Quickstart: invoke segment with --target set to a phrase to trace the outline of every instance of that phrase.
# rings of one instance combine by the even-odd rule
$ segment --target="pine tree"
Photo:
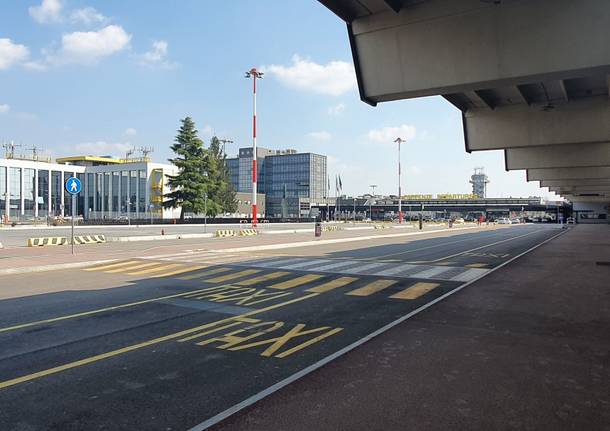
[[[215,136],[211,138],[209,149],[209,153],[211,157],[215,162],[216,176],[212,182],[214,183],[216,188],[214,196],[214,200],[221,206],[222,212],[229,213],[233,213],[237,211],[237,207],[236,194],[230,178],[230,174],[226,162],[226,154],[222,151],[220,140]]]
[[[203,146],[203,141],[198,138],[194,122],[189,116],[181,120],[182,124],[171,148],[178,157],[168,160],[177,167],[179,171],[177,175],[168,177],[168,184],[172,191],[165,195],[166,199],[163,204],[165,208],[176,208],[181,207],[180,220],[183,221],[186,212],[192,212],[196,213],[203,212],[206,205],[205,194],[210,190],[208,178],[206,174],[206,152]],[[211,204],[208,199],[207,206]]]

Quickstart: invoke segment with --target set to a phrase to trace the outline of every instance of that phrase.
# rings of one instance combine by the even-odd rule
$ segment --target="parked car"
[[[455,219],[454,222],[455,223],[463,223],[465,222],[464,218],[460,217],[459,217]]]
[[[511,220],[506,217],[500,217],[502,218],[498,218],[496,221],[497,224],[512,224]]]
[[[518,218],[512,218],[514,219],[510,219],[512,225],[513,224],[517,224],[521,223],[521,220]]]
[[[575,224],[575,220],[574,217],[568,217],[566,221],[566,224]]]

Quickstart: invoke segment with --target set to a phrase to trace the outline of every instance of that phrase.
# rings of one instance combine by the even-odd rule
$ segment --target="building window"
[[[35,169],[24,168],[23,173],[24,176],[23,181],[24,209],[24,215],[26,216],[33,217],[35,213]]]
[[[91,215],[91,212],[94,211],[95,203],[94,205],[95,187],[95,178],[94,174],[87,174],[87,209],[86,209],[88,219]]]
[[[129,194],[129,171],[122,171],[121,174],[121,212],[126,213],[128,212]]]
[[[47,215],[49,211],[49,171],[45,170],[38,170],[38,194],[37,198],[38,212],[39,216]]]
[[[52,171],[51,176],[51,196],[50,200],[51,204],[51,211],[54,216],[60,216],[62,208],[61,206],[62,186],[62,173],[58,171]]]
[[[72,195],[66,190],[64,185],[66,184],[69,178],[74,176],[74,173],[70,172],[64,172],[64,177],[63,181],[61,185],[64,191],[64,216],[69,217],[71,217],[73,213],[72,212]]]
[[[104,175],[104,184],[103,188],[104,204],[104,211],[108,212],[112,210],[111,203],[110,180],[110,176],[111,176],[110,172],[106,172],[102,175]]]
[[[138,195],[138,202],[139,212],[143,214],[146,212],[146,190],[147,176],[145,170],[139,170]]]
[[[116,171],[112,173],[112,210],[116,212],[120,210],[121,206],[120,205],[120,172]]]
[[[17,168],[11,167],[9,173],[9,195],[10,215],[15,216],[19,216],[21,213],[21,168]]]
[[[7,168],[3,166],[0,166],[0,217],[4,220],[6,213],[6,201],[8,196],[7,187],[7,173],[6,175]]]
[[[85,208],[86,192],[84,188],[85,186],[85,175],[87,174],[82,173],[78,173],[77,176],[81,183],[81,192],[77,196],[76,201],[77,203],[76,214],[80,216],[85,216]]]
[[[96,192],[95,200],[96,206],[95,211],[99,213],[103,211],[103,203],[102,205],[103,199],[103,192],[102,188],[103,180],[103,175],[102,173],[98,173],[94,175],[96,176]]]
[[[132,170],[134,171],[130,171],[130,186],[129,212],[136,213],[137,211],[137,190],[138,171]]]

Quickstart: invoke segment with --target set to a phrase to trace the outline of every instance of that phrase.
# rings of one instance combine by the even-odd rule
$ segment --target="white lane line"
[[[389,264],[387,263],[370,263],[372,264],[368,264],[351,269],[348,269],[340,271],[341,273],[354,274],[360,274],[365,271],[383,266],[387,266]],[[373,275],[375,274],[370,274]]]
[[[319,264],[325,264],[330,262],[329,260],[319,259],[316,259],[312,260],[307,260],[304,262],[297,263],[288,265],[284,265],[284,264],[277,266],[277,268],[282,269],[296,269]]]
[[[388,330],[465,288],[486,276],[545,244],[569,231],[565,230],[549,238],[521,253],[474,279],[461,285],[414,310],[364,337],[328,356],[275,384],[244,400],[191,428],[187,431],[203,431],[245,408],[276,392],[286,386],[296,381],[356,348]]]
[[[374,275],[379,276],[391,276],[398,273],[415,268],[416,268],[416,265],[408,264],[401,264],[391,268],[378,272]]]
[[[361,264],[361,261],[345,260],[347,261],[342,261],[328,265],[326,265],[316,268],[316,271],[326,271],[334,269],[336,269],[357,264]]]
[[[467,282],[477,278],[487,273],[491,270],[489,269],[475,268],[471,268],[466,271],[458,275],[451,278],[451,281],[458,281]]]
[[[276,267],[276,265],[285,265],[291,262],[298,262],[304,260],[303,258],[295,258],[291,259],[282,259],[270,261],[270,262],[266,261],[259,263],[255,262],[250,266],[259,267]]]
[[[416,273],[409,274],[409,278],[423,278],[421,279],[433,278],[437,275],[441,274],[441,273],[449,271],[453,267],[441,266],[437,266],[432,268],[426,269]]]

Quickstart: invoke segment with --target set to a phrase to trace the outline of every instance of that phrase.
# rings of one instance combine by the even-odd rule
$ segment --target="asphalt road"
[[[380,243],[374,242],[339,243],[271,251],[228,253],[203,250],[127,259],[83,269],[5,276],[0,279],[3,289],[16,290],[26,286],[44,285],[49,293],[1,300],[0,310],[0,405],[11,407],[0,409],[0,429],[21,430],[141,429],[168,430],[204,429],[232,412],[359,343],[372,334],[478,277],[560,232],[554,226],[527,226],[469,232],[447,237],[425,237],[420,240],[397,238]]]

